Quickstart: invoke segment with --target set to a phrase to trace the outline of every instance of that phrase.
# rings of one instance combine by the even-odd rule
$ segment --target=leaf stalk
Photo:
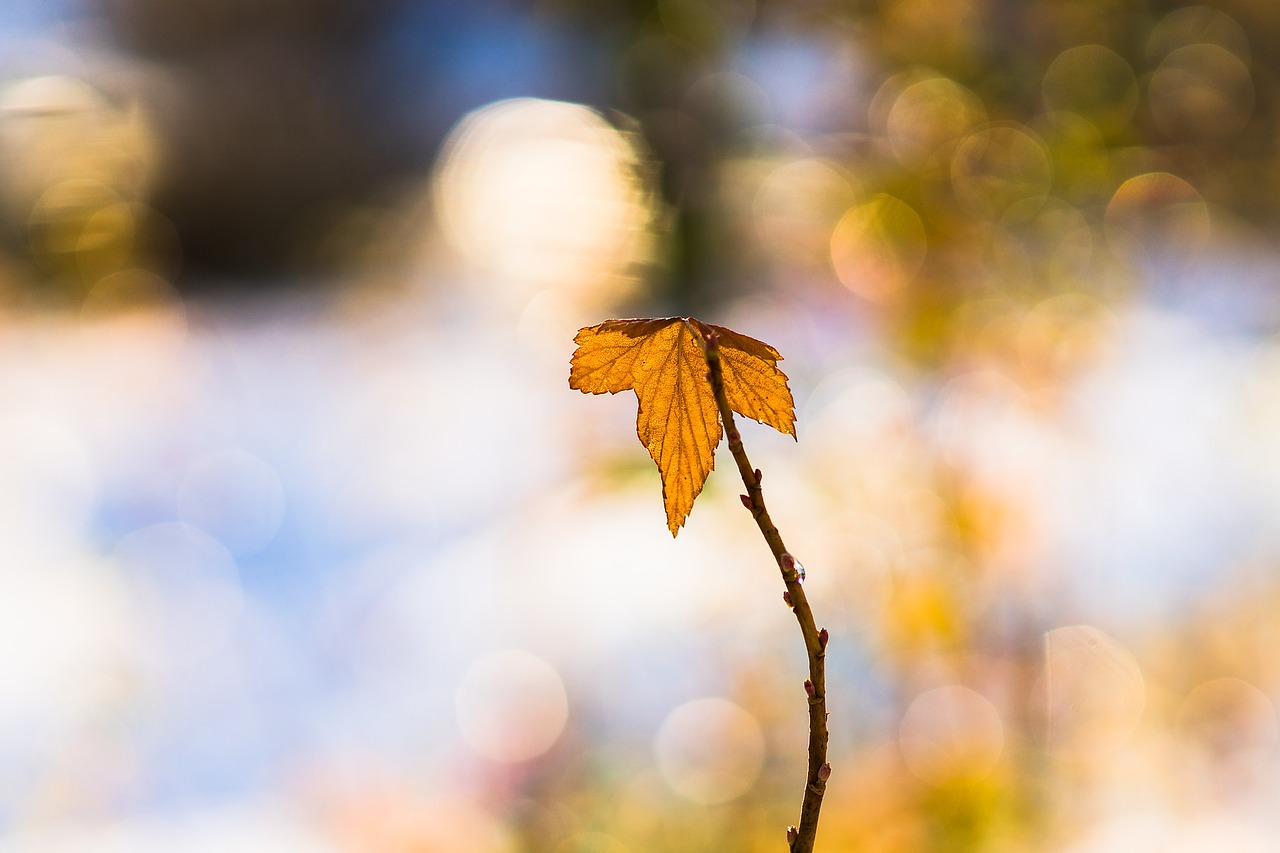
[[[790,853],[813,853],[820,811],[831,769],[827,759],[828,735],[825,682],[825,657],[828,635],[826,629],[818,630],[802,585],[795,560],[787,549],[767,510],[761,487],[761,472],[750,464],[726,393],[717,332],[698,323],[708,370],[708,379],[711,385],[730,449],[747,492],[742,501],[751,513],[779,568],[786,588],[784,599],[794,612],[802,632],[808,659],[809,676],[804,685],[809,712],[808,768],[799,824],[786,830]]]

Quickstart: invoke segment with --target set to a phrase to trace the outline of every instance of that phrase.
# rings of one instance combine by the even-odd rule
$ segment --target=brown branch
[[[725,389],[716,332],[698,323],[704,344],[708,373],[729,445],[747,492],[741,499],[754,518],[780,569],[786,588],[784,599],[793,611],[800,625],[808,657],[809,678],[804,684],[809,710],[809,754],[807,778],[798,826],[788,827],[787,836],[790,853],[812,853],[822,801],[831,769],[826,759],[828,742],[824,660],[828,637],[827,630],[817,628],[796,567],[797,563],[788,551],[766,508],[761,488],[761,472],[753,468],[746,454]]]

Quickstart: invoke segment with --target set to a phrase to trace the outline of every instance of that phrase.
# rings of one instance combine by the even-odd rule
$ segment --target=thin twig
[[[829,632],[817,628],[796,568],[797,562],[787,550],[766,508],[761,488],[761,472],[753,468],[746,454],[725,390],[722,365],[715,330],[701,327],[708,374],[731,451],[747,491],[742,503],[750,510],[780,569],[786,588],[784,599],[792,609],[800,625],[808,657],[809,678],[804,685],[809,708],[809,754],[807,778],[798,826],[788,827],[787,834],[790,853],[812,853],[822,801],[831,769],[826,759],[828,740],[824,660]]]

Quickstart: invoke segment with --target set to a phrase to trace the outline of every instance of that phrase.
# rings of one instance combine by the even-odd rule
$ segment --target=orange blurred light
[[[849,209],[836,226],[831,237],[831,258],[837,277],[849,289],[872,302],[885,303],[893,301],[923,266],[927,249],[927,238],[923,222],[914,209],[899,199],[886,194],[879,194],[867,203]]]

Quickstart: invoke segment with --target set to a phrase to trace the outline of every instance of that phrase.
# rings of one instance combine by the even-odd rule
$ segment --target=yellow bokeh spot
[[[927,237],[923,222],[914,209],[899,199],[886,194],[879,194],[867,203],[853,207],[841,218],[831,237],[831,259],[838,279],[849,289],[872,302],[885,303],[893,301],[919,271],[924,263],[927,247]]]
[[[985,114],[980,100],[968,89],[944,77],[933,77],[918,81],[906,87],[896,99],[887,116],[885,129],[891,150],[900,162],[908,165],[922,162],[949,143],[964,135],[970,128],[983,119]]]
[[[951,178],[956,197],[969,212],[988,219],[997,218],[1014,204],[1020,202],[1034,210],[1047,198],[1052,180],[1052,168],[1045,145],[1029,131],[1017,125],[1003,124],[984,128],[969,135],[957,148],[951,163]]]
[[[1055,629],[1046,633],[1044,682],[1046,709],[1046,739],[1049,750],[1059,758],[1075,761],[1105,760],[1128,741],[1141,719],[1146,703],[1145,678],[1135,658],[1119,641],[1094,626],[1079,625]]]
[[[1156,24],[1148,38],[1146,46],[1146,56],[1149,63],[1155,65],[1176,50],[1192,45],[1204,44],[1217,46],[1231,53],[1246,63],[1250,62],[1251,52],[1248,37],[1241,26],[1230,16],[1220,10],[1203,5],[1183,7],[1170,12]]]
[[[1239,134],[1252,118],[1255,100],[1254,86],[1249,68],[1238,56],[1215,44],[1196,44],[1176,49],[1167,55],[1151,77],[1149,88],[1151,112],[1157,126],[1171,139],[1186,142],[1206,142],[1227,140]]]
[[[765,744],[760,725],[752,714],[727,699],[713,697],[691,701],[672,710],[660,727],[654,742],[654,749],[660,773],[674,792],[691,801],[706,805],[728,802],[747,792],[755,783],[764,762]]]
[[[779,259],[809,263],[824,262],[827,253],[829,236],[835,224],[854,199],[854,188],[837,165],[815,158],[790,161],[774,168],[763,180],[757,190],[752,205],[753,218],[756,232],[766,250]]]
[[[1106,209],[1104,222],[1109,245],[1118,256],[1132,262],[1158,258],[1166,262],[1170,260],[1188,263],[1197,259],[1210,237],[1211,221],[1208,207],[1198,191],[1185,180],[1166,172],[1153,172],[1136,176],[1124,182],[1115,192]]]
[[[908,769],[923,782],[935,783],[955,778],[981,778],[990,773],[1001,756],[1004,742],[1004,727],[998,710],[988,699],[975,691],[958,684],[932,689],[916,697],[905,714],[899,728],[899,746]]]
[[[1132,118],[1139,103],[1139,87],[1134,71],[1125,59],[1110,49],[1098,44],[1088,44],[1069,48],[1058,55],[1046,70],[1041,84],[1046,110],[1075,112],[1090,120],[1105,133],[1114,133],[1125,127]]]

